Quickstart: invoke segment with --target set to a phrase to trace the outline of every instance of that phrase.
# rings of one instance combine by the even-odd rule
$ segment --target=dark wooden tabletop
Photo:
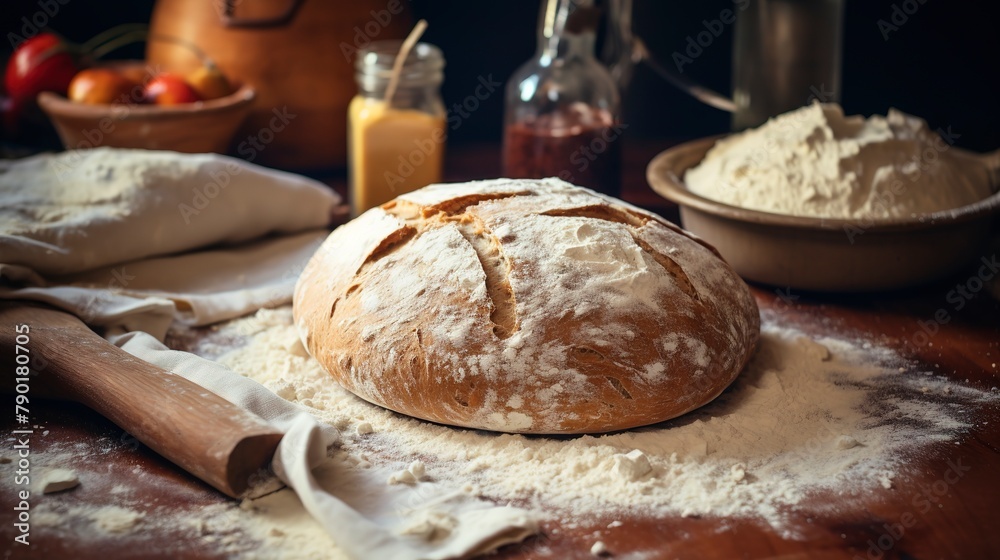
[[[893,488],[874,491],[863,507],[840,513],[801,513],[802,534],[792,540],[753,520],[673,517],[650,519],[622,519],[623,525],[608,529],[609,519],[592,519],[569,527],[547,522],[541,535],[502,549],[494,559],[589,558],[596,533],[619,558],[641,550],[643,558],[901,558],[1000,558],[1000,533],[994,512],[1000,498],[1000,412],[993,404],[975,410],[974,428],[955,442],[936,444],[909,465]],[[945,297],[958,281],[969,278],[971,269],[932,285],[890,293],[843,295],[797,293],[766,286],[751,286],[763,313],[779,313],[784,323],[810,333],[858,337],[884,345],[938,373],[984,391],[1000,384],[1000,302],[983,290],[928,338],[919,336],[921,321],[928,321],[946,304]],[[115,504],[115,489],[124,488],[151,512],[171,509],[181,512],[223,502],[227,499],[163,460],[103,418],[75,404],[48,401],[32,401],[32,421],[40,427],[32,437],[32,454],[37,457],[76,449],[81,460],[69,460],[68,466],[98,483],[42,498],[72,504]],[[151,528],[126,539],[81,534],[78,538],[59,537],[43,529],[32,532],[30,548],[13,543],[15,498],[6,479],[1,486],[0,537],[6,558],[54,559],[61,558],[221,558],[217,548],[169,528]],[[624,198],[676,219],[675,210],[649,190],[644,181],[645,164],[668,142],[646,142],[625,147]],[[456,181],[497,176],[499,165],[495,146],[475,146],[450,151],[447,178]],[[937,482],[952,461],[969,466],[967,474],[936,497],[936,506],[925,512],[912,506],[912,496]],[[15,424],[12,406],[3,405],[7,411],[0,420],[5,438],[1,456],[11,457]],[[15,464],[1,464],[3,478],[13,478]],[[810,497],[819,502],[837,500],[833,494]],[[878,541],[890,544],[887,550],[871,550]],[[908,523],[903,532],[895,531],[903,520]]]

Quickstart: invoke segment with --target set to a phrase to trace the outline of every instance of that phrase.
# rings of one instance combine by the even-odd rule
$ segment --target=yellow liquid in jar
[[[436,116],[421,111],[388,107],[382,100],[367,98],[359,95],[352,100],[349,107],[350,183],[352,214],[356,216],[369,209],[387,202],[400,195],[440,181],[446,133],[444,115]]]

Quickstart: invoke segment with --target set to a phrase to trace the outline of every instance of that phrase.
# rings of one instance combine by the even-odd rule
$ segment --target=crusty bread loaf
[[[307,350],[344,386],[361,398],[398,412],[441,423],[495,431],[545,434],[606,432],[659,422],[682,414],[709,402],[731,383],[750,358],[759,337],[759,311],[746,285],[710,246],[659,217],[611,198],[553,179],[539,181],[499,180],[430,186],[373,209],[333,232],[305,269],[296,288],[293,313]]]

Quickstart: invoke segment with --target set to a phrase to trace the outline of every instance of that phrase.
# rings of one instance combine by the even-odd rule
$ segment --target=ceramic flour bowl
[[[830,219],[783,215],[742,208],[708,199],[690,191],[683,180],[685,172],[699,163],[718,138],[712,137],[679,145],[656,156],[647,167],[647,179],[655,192],[679,205],[683,227],[713,244],[740,275],[749,280],[779,287],[805,290],[847,292],[886,290],[920,284],[946,276],[986,255],[994,217],[1000,207],[1000,194],[996,191],[988,198],[961,208],[931,213],[908,219]],[[969,158],[982,157],[964,151]]]

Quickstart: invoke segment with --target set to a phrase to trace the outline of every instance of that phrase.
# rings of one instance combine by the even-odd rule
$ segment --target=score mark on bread
[[[462,236],[475,251],[486,278],[486,287],[492,309],[493,332],[501,339],[509,338],[517,329],[516,301],[507,276],[511,265],[501,252],[501,242],[486,226],[478,216],[466,212],[467,208],[487,201],[532,194],[525,192],[493,195],[473,195],[461,197],[428,207],[422,207],[406,201],[394,200],[380,207],[383,211],[402,220],[406,224],[394,234],[386,238],[366,260],[362,266],[380,258],[420,233],[447,224],[454,224]]]
[[[344,386],[362,398],[398,412],[437,422],[489,430],[531,433],[579,433],[617,430],[666,420],[709,402],[735,378],[756,346],[760,326],[755,303],[746,286],[708,245],[655,215],[552,178],[544,181],[502,180],[427,187],[372,210],[334,232],[303,272],[295,296],[296,322],[311,354]]]

